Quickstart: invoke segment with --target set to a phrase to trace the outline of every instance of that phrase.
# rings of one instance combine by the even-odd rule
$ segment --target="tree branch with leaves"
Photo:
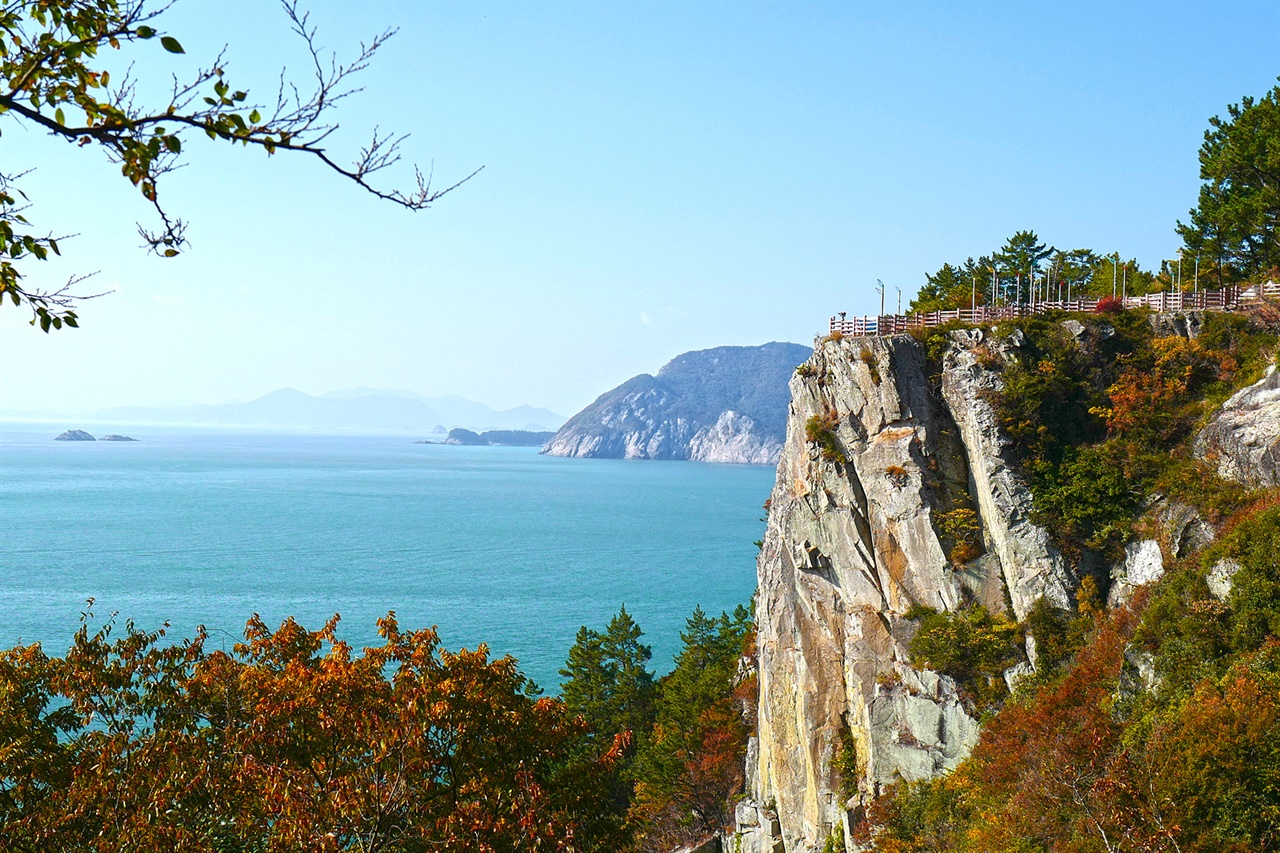
[[[185,53],[180,41],[156,28],[168,4],[153,8],[144,0],[12,0],[0,6],[0,133],[13,122],[22,122],[76,145],[101,149],[152,206],[158,224],[138,227],[147,248],[161,257],[174,257],[187,247],[186,222],[163,206],[160,188],[163,177],[181,165],[189,139],[198,137],[256,147],[270,155],[282,150],[309,155],[380,199],[413,211],[423,210],[479,173],[480,169],[441,189],[433,184],[433,171],[414,168],[414,183],[406,188],[381,186],[378,174],[398,163],[405,137],[374,128],[369,142],[346,164],[325,145],[339,126],[331,117],[338,103],[362,90],[353,82],[396,31],[388,29],[361,46],[353,59],[344,63],[318,46],[315,28],[295,0],[283,0],[284,14],[310,56],[311,79],[300,87],[282,73],[273,98],[262,102],[228,82],[223,53],[184,82],[175,77],[164,103],[143,103],[128,72],[116,80],[104,66],[108,52],[154,42],[170,54]],[[77,305],[91,295],[78,292],[81,276],[52,291],[27,286],[20,269],[28,262],[60,254],[59,236],[35,230],[24,214],[29,204],[17,184],[27,172],[0,173],[0,301],[27,307],[43,331],[77,325]]]

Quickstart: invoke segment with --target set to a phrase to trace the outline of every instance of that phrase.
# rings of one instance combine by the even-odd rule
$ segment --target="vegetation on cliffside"
[[[890,786],[859,818],[854,840],[884,853],[919,851],[1107,851],[1280,851],[1280,494],[1223,480],[1213,459],[1196,452],[1194,436],[1231,393],[1258,380],[1280,346],[1280,307],[1263,301],[1240,313],[1207,313],[1193,335],[1110,303],[1096,316],[1047,315],[1001,324],[981,363],[1002,375],[989,399],[1011,444],[1010,455],[1035,497],[1032,520],[1044,527],[1083,578],[1077,613],[1059,613],[1042,601],[1017,630],[1035,638],[1037,671],[1007,699],[994,686],[1012,629],[975,608],[956,614],[927,614],[911,647],[914,661],[956,677],[992,713],[971,756],[952,772],[928,781]],[[1279,86],[1257,101],[1247,98],[1212,122],[1199,156],[1204,186],[1190,224],[1177,226],[1186,246],[1214,286],[1276,278],[1280,96]],[[1084,250],[1056,254],[1029,231],[1017,233],[1000,252],[932,275],[911,310],[968,306],[977,284],[979,302],[1005,297],[1033,275],[1054,299],[1053,281],[1072,283],[1072,293],[1111,295],[1113,258]],[[1164,577],[1100,608],[1090,572],[1125,559],[1127,542],[1155,537],[1163,552]],[[1131,293],[1170,287],[1169,269],[1155,275],[1125,269]],[[937,374],[952,329],[920,333]],[[1201,542],[1186,538],[1187,523],[1202,525]]]
[[[1036,638],[1038,673],[1006,699],[998,672],[1008,663],[1013,627],[974,609],[955,614],[927,614],[911,647],[914,661],[955,677],[976,703],[991,711],[974,754],[952,773],[927,782],[890,787],[863,816],[856,838],[878,851],[1280,851],[1280,512],[1275,491],[1255,491],[1220,478],[1212,461],[1193,452],[1194,434],[1232,392],[1259,379],[1280,345],[1277,307],[1263,302],[1244,314],[1206,313],[1195,338],[1169,332],[1144,311],[1091,316],[1045,316],[1003,324],[994,333],[1003,356],[987,363],[1002,372],[1003,388],[990,396],[1018,467],[1035,495],[1033,517],[1084,575],[1100,554],[1106,563],[1120,562],[1131,539],[1164,535],[1160,513],[1182,505],[1214,530],[1218,541],[1206,550],[1166,548],[1166,575],[1117,610],[1099,608],[1092,577],[1085,576],[1078,614],[1059,613],[1041,602],[1019,630]],[[1236,566],[1228,594],[1209,580]],[[946,331],[927,336],[935,356],[941,354]]]
[[[860,828],[859,839],[879,851],[1256,851],[1280,849],[1280,559],[1280,511],[1270,497],[1236,514],[1222,540],[1203,555],[1181,562],[1155,587],[1138,595],[1129,606],[1079,617],[1086,622],[1085,644],[1054,676],[1023,691],[987,724],[973,755],[953,773],[927,782],[894,787],[874,804]],[[1226,600],[1213,596],[1206,579],[1222,557],[1240,564]]]

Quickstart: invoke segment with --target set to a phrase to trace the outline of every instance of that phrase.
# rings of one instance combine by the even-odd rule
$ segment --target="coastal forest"
[[[947,679],[982,728],[968,756],[944,773],[859,791],[865,758],[847,731],[833,734],[848,823],[826,836],[825,851],[1069,851],[1280,851],[1280,490],[1274,445],[1256,469],[1223,473],[1232,438],[1212,433],[1216,415],[1247,388],[1274,397],[1280,304],[1260,298],[1234,310],[1167,317],[1104,300],[1096,314],[1044,314],[983,329],[982,366],[999,380],[986,394],[1014,467],[1035,498],[1029,514],[1082,579],[1067,608],[1043,598],[1020,620],[970,599],[951,610],[919,604],[911,609],[910,664]],[[751,790],[750,750],[761,720],[756,613],[748,603],[727,614],[692,610],[670,673],[658,677],[642,629],[622,605],[607,625],[583,626],[566,654],[560,689],[531,683],[511,656],[444,648],[433,629],[402,627],[392,612],[378,622],[380,645],[357,649],[343,640],[338,615],[319,627],[252,619],[230,647],[200,632],[188,639],[96,614],[90,601],[65,653],[27,644],[0,651],[0,848],[15,851],[404,851],[644,851],[744,849],[736,809]],[[353,169],[336,168],[319,147],[325,111],[375,49],[320,78],[320,89],[261,113],[212,66],[177,101],[150,112],[113,101],[95,54],[135,41],[182,51],[136,3],[13,2],[0,9],[0,125],[23,120],[82,144],[104,147],[155,210],[159,228],[142,235],[162,257],[182,250],[183,224],[157,203],[157,182],[186,150],[178,130],[247,146],[311,156],[390,202],[423,209],[451,189],[379,190],[369,182],[395,158],[395,140],[377,137]],[[1147,271],[1115,250],[1055,249],[1030,230],[1016,232],[1002,248],[942,268],[923,283],[911,312],[1025,300],[1028,290],[1098,296],[1280,280],[1280,86],[1211,120],[1200,155],[1201,193],[1187,223],[1177,223],[1183,254]],[[0,293],[44,331],[77,326],[76,293],[27,288],[19,268],[60,251],[58,241],[28,228],[13,175],[0,178]],[[957,572],[984,550],[977,512],[960,498],[933,516]],[[850,463],[833,415],[789,427],[809,457],[842,472]],[[1154,540],[1173,558],[1150,583],[1115,573],[1137,541]],[[962,324],[918,330],[911,340],[934,382]],[[864,366],[875,387],[893,378],[868,360]],[[901,489],[907,472],[893,464],[882,472]],[[306,17],[287,7],[309,45]]]

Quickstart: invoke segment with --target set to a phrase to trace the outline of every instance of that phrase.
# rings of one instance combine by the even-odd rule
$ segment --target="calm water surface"
[[[314,628],[335,612],[342,615],[341,635],[358,646],[376,642],[374,619],[394,609],[403,628],[437,625],[446,648],[488,644],[495,653],[516,655],[526,673],[550,692],[558,688],[558,670],[580,624],[599,628],[624,601],[653,644],[655,669],[668,671],[684,619],[696,604],[713,613],[748,601],[754,590],[755,539],[761,538],[761,508],[775,476],[768,467],[540,457],[533,448],[476,448],[412,444],[406,436],[272,435],[112,427],[141,439],[138,443],[52,442],[64,426],[0,425],[0,647],[40,640],[51,653],[64,651],[89,596],[100,618],[116,611],[146,629],[172,622],[172,635],[185,638],[200,623],[229,647],[255,611],[273,625],[289,615]]]

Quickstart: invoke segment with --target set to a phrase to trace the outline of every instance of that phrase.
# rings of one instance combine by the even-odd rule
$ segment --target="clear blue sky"
[[[75,271],[101,271],[90,286],[117,291],[82,307],[82,328],[44,336],[11,307],[0,310],[0,407],[12,410],[243,400],[288,385],[314,394],[359,385],[468,396],[500,407],[528,403],[570,414],[611,386],[689,349],[777,340],[810,342],[831,313],[874,311],[876,278],[910,295],[940,264],[990,251],[1017,229],[1030,228],[1058,247],[1118,250],[1150,266],[1177,250],[1174,222],[1194,204],[1199,181],[1196,155],[1208,118],[1245,95],[1263,95],[1280,74],[1280,4],[1274,3],[490,3],[311,3],[323,43],[344,55],[381,28],[400,29],[362,79],[366,90],[343,105],[335,153],[353,151],[374,124],[411,133],[404,152],[447,182],[484,165],[483,174],[427,212],[413,214],[375,200],[313,161],[190,141],[188,167],[168,181],[168,206],[191,221],[192,250],[169,262],[145,256],[133,228],[147,206],[104,158],[1,120],[0,160],[7,171],[37,167],[24,182],[36,226],[81,236],[64,244],[66,258],[28,277],[50,284]],[[186,1],[160,19],[188,52],[171,58],[154,43],[128,49],[144,82],[211,57],[225,43],[232,84],[268,95],[283,65],[305,80],[305,65],[274,3]]]

